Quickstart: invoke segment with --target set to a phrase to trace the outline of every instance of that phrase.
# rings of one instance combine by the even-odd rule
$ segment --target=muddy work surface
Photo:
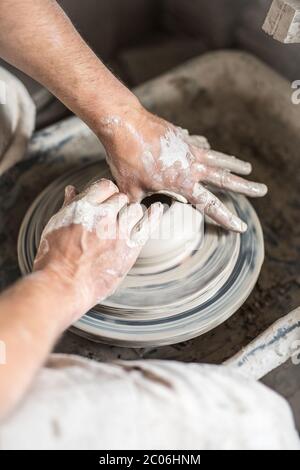
[[[221,52],[207,55],[192,61],[170,73],[146,84],[135,91],[149,109],[196,134],[206,135],[214,149],[229,153],[251,162],[254,168],[253,178],[269,185],[269,196],[252,202],[262,223],[265,239],[266,257],[259,280],[253,292],[241,309],[225,323],[201,337],[176,345],[159,348],[135,350],[102,345],[66,333],[57,347],[57,351],[78,354],[99,360],[147,358],[219,363],[231,356],[274,322],[300,304],[300,203],[299,198],[300,178],[299,174],[300,152],[300,106],[292,105],[290,84],[252,57],[241,53]],[[56,134],[56,127],[39,134],[32,158],[20,164],[0,179],[0,237],[1,243],[0,266],[1,270],[0,283],[2,290],[19,277],[16,243],[21,221],[31,203],[43,188],[60,174],[93,158],[88,151],[89,142],[95,138],[85,130],[84,135],[87,151],[85,156],[76,152],[76,141],[82,139],[79,126],[79,131],[57,140],[51,149],[47,143],[40,144]]]

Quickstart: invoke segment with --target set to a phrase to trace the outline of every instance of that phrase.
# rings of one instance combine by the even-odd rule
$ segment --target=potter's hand
[[[62,279],[64,283],[68,282],[74,294],[74,300],[79,307],[78,315],[82,314],[97,303],[113,293],[135,262],[143,245],[151,232],[159,221],[164,207],[159,203],[153,204],[144,215],[141,204],[135,203],[127,205],[128,197],[124,194],[119,193],[118,189],[111,181],[101,180],[92,185],[80,195],[76,195],[75,187],[67,186],[65,193],[65,201],[62,208],[49,222],[44,230],[33,270],[45,270]]]
[[[265,185],[252,182],[233,174],[248,175],[251,171],[251,165],[233,157],[211,150],[205,138],[196,136],[190,136],[187,132],[148,112],[143,107],[132,108],[126,113],[120,114],[106,118],[102,121],[103,129],[101,138],[106,148],[108,156],[108,163],[121,191],[129,195],[130,199],[140,201],[146,194],[157,192],[170,192],[180,195],[225,228],[239,232],[244,232],[247,228],[246,224],[233,214],[206,188],[207,184],[253,197],[263,196],[268,192]]]
[[[28,388],[39,367],[41,367],[57,339],[65,329],[75,322],[98,301],[113,293],[134,263],[143,245],[151,231],[159,221],[163,208],[161,203],[154,205],[144,214],[140,204],[128,204],[128,197],[119,192],[116,186],[108,180],[100,180],[78,196],[72,186],[66,188],[64,206],[49,222],[44,230],[34,266],[34,273],[23,278],[0,295],[0,338],[9,353],[9,360],[6,365],[0,366],[0,420],[12,410]]]

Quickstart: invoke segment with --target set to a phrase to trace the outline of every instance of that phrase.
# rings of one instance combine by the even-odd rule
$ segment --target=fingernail
[[[262,197],[266,195],[268,191],[268,187],[264,184],[258,183],[253,183],[253,184],[251,188],[255,196]]]
[[[246,173],[246,174],[250,174],[252,171],[252,167],[251,163],[247,162],[244,162],[244,166],[243,168]]]
[[[163,205],[161,202],[156,202],[152,204],[151,207],[157,209],[155,208],[160,209],[162,210],[164,206]]]
[[[245,233],[247,231],[248,227],[248,226],[245,222],[241,221],[241,233]]]
[[[237,217],[233,217],[231,222],[232,229],[237,232],[242,233],[246,232],[248,228],[247,224]]]
[[[70,185],[69,185],[65,187],[64,194],[64,199],[63,206],[70,203],[71,199],[75,197],[75,195],[76,195],[74,186]]]
[[[150,206],[151,210],[151,216],[161,218],[164,212],[164,205],[160,202],[156,202]]]
[[[265,196],[268,192],[268,188],[267,185],[263,184],[261,184],[262,188],[262,192],[263,194],[261,195]]]
[[[67,185],[65,188],[65,196],[67,196],[68,197],[72,192],[73,194],[74,188],[72,185]]]

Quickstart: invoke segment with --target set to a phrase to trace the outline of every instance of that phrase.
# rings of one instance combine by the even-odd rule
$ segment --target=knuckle
[[[116,197],[119,201],[121,203],[125,203],[123,202],[127,203],[129,200],[128,196],[124,193],[119,193]]]
[[[230,171],[225,169],[222,169],[220,173],[220,184],[221,188],[225,188],[228,184],[230,181]]]
[[[110,180],[105,178],[102,178],[91,184],[98,187],[100,188],[98,189],[105,190],[110,190],[114,192],[119,192],[119,190],[117,186]]]

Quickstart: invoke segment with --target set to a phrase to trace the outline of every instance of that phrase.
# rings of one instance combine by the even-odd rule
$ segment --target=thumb
[[[70,185],[69,185],[65,187],[65,192],[63,206],[62,206],[63,208],[70,204],[73,201],[77,194],[76,188],[74,186]]]

